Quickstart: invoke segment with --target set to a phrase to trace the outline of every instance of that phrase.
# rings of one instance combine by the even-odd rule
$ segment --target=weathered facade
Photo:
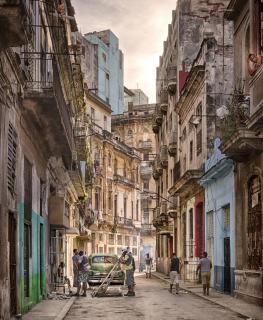
[[[155,201],[156,197],[154,180],[152,176],[152,161],[156,154],[155,145],[154,133],[151,131],[152,117],[155,110],[155,104],[137,105],[130,103],[128,107],[128,111],[120,115],[113,116],[112,121],[112,127],[115,135],[117,135],[121,140],[131,147],[136,149],[142,154],[142,160],[140,164],[140,174],[141,214],[140,212],[141,220],[140,245],[140,267],[143,268],[145,261],[145,256],[148,252],[152,258],[155,258],[155,229],[152,224],[153,220],[153,211],[156,205]]]
[[[81,212],[78,203],[85,198],[85,190],[79,166],[81,160],[86,161],[85,157],[81,158],[76,146],[77,138],[74,134],[75,121],[81,118],[84,108],[84,94],[79,62],[74,54],[70,55],[71,37],[77,30],[74,14],[74,10],[69,1],[47,3],[26,1],[17,1],[11,5],[8,1],[2,1],[0,7],[0,25],[6,32],[1,35],[0,46],[0,54],[1,128],[0,135],[1,147],[0,151],[1,173],[1,202],[0,251],[3,261],[0,268],[0,319],[6,319],[26,311],[46,296],[47,290],[63,284],[64,278],[67,274],[67,261],[71,253],[67,252],[66,243],[67,231],[75,227],[78,234],[78,223]],[[57,273],[59,264],[61,268],[60,279]],[[63,241],[63,246],[58,247]],[[73,86],[74,90],[68,90]]]
[[[154,176],[156,180],[157,192],[160,196],[159,203],[157,207],[158,216],[155,222],[157,227],[158,269],[166,273],[169,269],[169,256],[174,251],[185,260],[185,278],[191,280],[195,275],[195,262],[204,248],[204,194],[197,181],[202,175],[204,162],[207,158],[217,131],[215,121],[215,112],[223,102],[223,91],[231,80],[231,72],[230,68],[225,74],[224,63],[232,63],[228,58],[232,55],[229,36],[223,37],[223,33],[232,35],[230,24],[222,25],[223,13],[228,1],[224,1],[219,4],[214,4],[209,1],[202,3],[198,1],[179,1],[176,9],[173,13],[173,19],[168,31],[168,37],[164,44],[164,51],[157,69],[157,101],[158,105],[153,122],[153,129],[156,134],[157,150],[157,156],[154,168]]]
[[[254,302],[262,303],[263,292],[262,283],[262,262],[263,202],[263,176],[262,172],[263,166],[263,109],[262,105],[263,101],[262,79],[263,75],[263,69],[262,16],[263,12],[262,1],[251,1],[231,1],[229,5],[229,11],[225,16],[234,22],[234,89],[227,105],[228,113],[223,122],[222,129],[223,141],[222,150],[225,154],[236,162],[235,171],[236,209],[235,213],[236,225],[236,254],[235,291],[236,295]]]

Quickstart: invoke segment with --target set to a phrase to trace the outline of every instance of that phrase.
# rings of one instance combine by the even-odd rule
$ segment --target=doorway
[[[16,221],[13,213],[11,211],[9,214],[8,229],[9,249],[9,264],[10,284],[10,311],[11,315],[15,315],[17,310],[16,309],[17,304],[16,293],[16,285],[17,281],[16,272],[17,263],[16,258]]]
[[[231,291],[231,278],[230,259],[230,239],[231,238],[227,237],[225,238],[224,239],[224,292],[230,293]]]

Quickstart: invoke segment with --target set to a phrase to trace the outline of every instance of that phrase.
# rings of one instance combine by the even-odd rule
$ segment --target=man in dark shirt
[[[172,293],[173,286],[175,283],[176,287],[176,294],[180,293],[179,292],[179,278],[181,266],[179,258],[177,257],[175,253],[173,253],[171,259],[170,276],[170,290],[168,290]]]

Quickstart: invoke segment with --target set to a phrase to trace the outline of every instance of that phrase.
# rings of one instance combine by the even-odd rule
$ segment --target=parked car
[[[109,254],[93,254],[89,256],[89,266],[90,264],[89,273],[89,279],[88,281],[90,285],[95,284],[100,284],[110,271],[118,260],[118,256],[117,255]],[[111,283],[124,285],[125,275],[123,271],[122,272],[119,265],[115,270],[114,273],[113,279]]]

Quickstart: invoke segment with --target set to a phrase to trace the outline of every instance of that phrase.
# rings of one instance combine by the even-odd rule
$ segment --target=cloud
[[[168,26],[172,18],[172,12],[176,7],[176,0],[76,0],[72,0],[76,13],[77,22],[82,33],[107,29],[111,29],[118,37],[120,41],[120,48],[124,53],[125,75],[125,85],[130,88],[136,88],[137,84],[150,98],[150,102],[155,102],[155,87],[156,69],[159,60],[158,56],[162,54],[163,48],[163,41],[167,38]]]

